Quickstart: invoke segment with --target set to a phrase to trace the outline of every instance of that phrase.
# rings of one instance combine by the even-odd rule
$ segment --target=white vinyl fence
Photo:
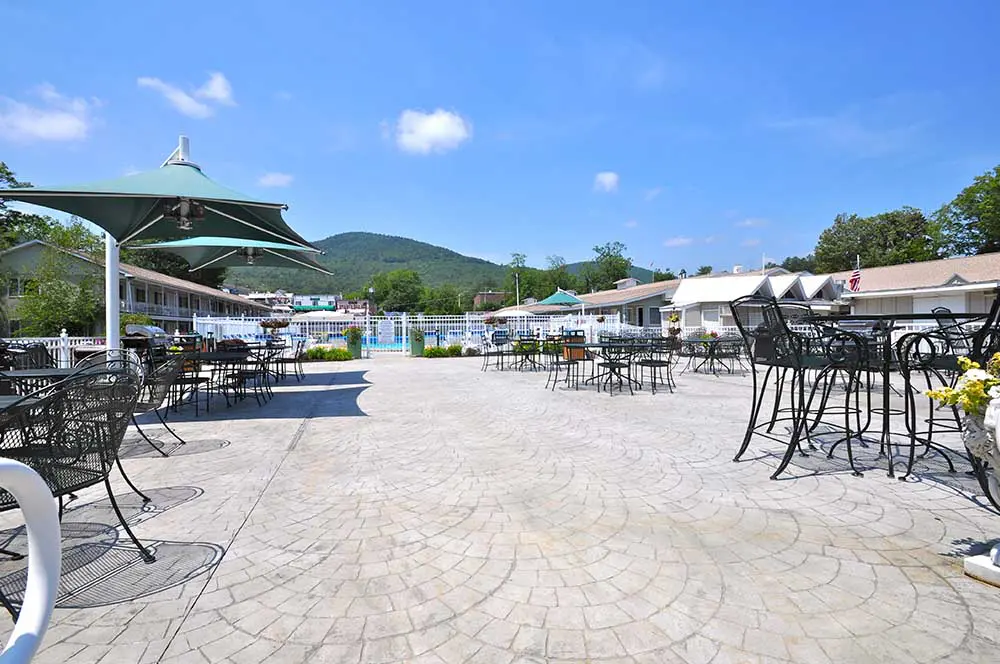
[[[370,316],[353,320],[312,318],[307,320],[291,321],[287,328],[280,329],[280,334],[295,339],[305,338],[310,346],[318,344],[341,343],[343,331],[348,327],[355,326],[363,330],[363,348],[371,352],[407,353],[409,348],[409,337],[411,329],[420,329],[424,333],[425,347],[442,346],[457,344],[467,348],[481,348],[490,333],[499,325],[514,334],[525,332],[554,333],[569,330],[584,330],[589,339],[595,339],[600,332],[619,333],[625,332],[640,333],[643,329],[621,323],[617,316],[572,315],[566,316],[529,316],[505,318],[501,324],[496,315],[485,313],[468,313],[463,315],[443,316],[430,316],[401,314],[397,316]],[[194,332],[218,340],[232,338],[257,341],[267,337],[260,325],[263,318],[196,317],[194,321]]]

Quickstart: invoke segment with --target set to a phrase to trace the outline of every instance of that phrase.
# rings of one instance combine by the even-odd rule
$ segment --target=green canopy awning
[[[195,237],[173,241],[140,245],[132,248],[138,250],[161,250],[181,257],[190,264],[192,272],[206,268],[215,268],[253,266],[282,267],[299,267],[312,269],[328,275],[332,274],[316,261],[313,255],[323,253],[318,250],[283,243],[260,241],[221,237]]]
[[[3,190],[2,198],[51,208],[84,218],[98,225],[121,243],[145,239],[172,239],[192,235],[237,237],[256,240],[284,242],[305,247],[312,246],[288,226],[282,217],[283,204],[261,201],[222,186],[210,179],[193,162],[178,159],[169,161],[156,170],[84,184],[55,187],[12,188]],[[184,229],[178,218],[190,220],[191,229]]]
[[[555,306],[559,305],[564,306],[578,305],[583,304],[583,301],[577,297],[567,292],[557,288],[557,291],[548,297],[534,304],[541,305]]]

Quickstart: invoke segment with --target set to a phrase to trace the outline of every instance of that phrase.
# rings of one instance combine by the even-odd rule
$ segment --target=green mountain
[[[227,273],[226,283],[261,290],[273,290],[278,288],[299,293],[346,293],[364,288],[373,274],[399,269],[412,269],[420,275],[424,284],[434,286],[451,284],[461,289],[474,290],[499,287],[503,282],[505,272],[503,267],[485,260],[466,256],[444,248],[406,238],[363,232],[350,232],[331,236],[314,244],[326,253],[316,259],[334,274],[330,277],[308,269],[278,268],[230,268]]]
[[[642,283],[652,283],[653,279],[653,271],[645,268],[639,267],[632,265],[630,272],[630,276],[637,279]],[[589,265],[590,261],[583,261],[574,263],[567,264],[567,271],[572,274],[577,275],[581,274],[585,266]]]

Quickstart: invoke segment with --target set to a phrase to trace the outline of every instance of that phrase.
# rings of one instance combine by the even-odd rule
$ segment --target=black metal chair
[[[656,394],[657,377],[661,385],[666,385],[672,394],[675,386],[672,374],[672,368],[674,363],[673,356],[674,349],[677,345],[673,339],[661,339],[652,340],[638,350],[638,359],[635,365],[639,367],[639,380],[641,384],[648,370],[652,394]],[[662,375],[665,369],[667,378]]]
[[[121,512],[110,483],[110,474],[116,466],[127,484],[146,503],[151,500],[138,489],[125,472],[118,454],[141,388],[140,382],[133,372],[89,369],[27,396],[0,412],[0,454],[29,465],[45,480],[57,499],[103,482],[111,505],[122,527],[148,563],[155,557],[135,536]],[[0,510],[16,508],[14,497],[0,489]]]
[[[291,367],[292,371],[296,378],[297,382],[301,382],[304,376],[303,356],[305,349],[305,339],[299,339],[292,344],[290,351],[290,355],[283,352],[276,360],[277,372],[280,378],[287,377],[288,368]]]
[[[628,386],[630,394],[634,394],[632,387],[633,383],[632,372],[632,363],[636,352],[632,344],[622,339],[608,342],[602,349],[602,355],[597,364],[599,370],[604,372],[603,379],[603,385],[607,386],[609,395],[613,396],[613,383],[617,381],[620,393],[624,391],[624,385]]]
[[[548,388],[550,384],[553,391],[558,383],[561,370],[565,369],[565,383],[568,388],[571,381],[579,388],[579,363],[568,351],[573,349],[566,349],[564,345],[564,339],[546,341],[543,345],[543,351],[548,369],[545,387]]]

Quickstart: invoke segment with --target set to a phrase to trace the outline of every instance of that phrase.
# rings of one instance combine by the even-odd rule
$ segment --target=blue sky
[[[817,234],[840,212],[874,213],[908,204],[932,211],[1000,159],[998,59],[993,43],[1000,13],[996,0],[942,2],[927,0],[821,3],[793,1],[666,2],[660,1],[350,2],[37,2],[0,0],[6,57],[0,60],[0,159],[36,185],[79,182],[158,166],[184,132],[192,141],[193,158],[215,179],[235,189],[290,204],[289,222],[310,240],[353,229],[403,235],[501,262],[518,250],[539,266],[552,253],[572,261],[588,258],[593,245],[620,239],[637,265],[690,269],[706,263],[721,268],[812,251]]]

